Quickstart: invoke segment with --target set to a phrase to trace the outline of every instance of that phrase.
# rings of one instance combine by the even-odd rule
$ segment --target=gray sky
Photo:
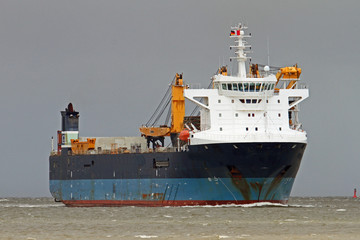
[[[292,196],[318,196],[351,195],[354,187],[360,188],[359,131],[358,93],[360,86],[359,74],[360,38],[360,1],[165,1],[125,1],[65,0],[61,1],[35,0],[30,1],[2,0],[0,4],[0,109],[1,115],[0,164],[0,197],[50,196],[48,188],[48,157],[51,147],[51,138],[60,127],[60,112],[71,101],[80,114],[80,136],[139,136],[138,127],[147,121],[155,109],[175,73],[183,72],[186,83],[200,83],[204,88],[209,84],[210,78],[222,62],[233,68],[228,59],[231,55],[229,33],[231,26],[245,21],[253,37],[249,40],[254,52],[251,56],[254,62],[267,63],[267,36],[270,40],[270,65],[281,66],[298,63],[302,70],[302,80],[310,87],[310,98],[301,105],[300,119],[308,133],[309,143],[292,192]]]

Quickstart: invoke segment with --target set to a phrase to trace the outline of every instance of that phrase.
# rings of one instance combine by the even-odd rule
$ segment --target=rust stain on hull
[[[229,166],[229,171],[231,175],[232,182],[240,191],[244,198],[244,200],[250,200],[251,192],[250,187],[248,183],[245,178],[244,179],[240,171],[234,166]]]

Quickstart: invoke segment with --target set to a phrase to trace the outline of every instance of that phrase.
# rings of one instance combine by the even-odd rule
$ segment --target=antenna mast
[[[232,59],[236,59],[238,63],[238,72],[237,76],[242,78],[246,78],[246,68],[245,63],[247,59],[250,59],[250,57],[247,57],[245,52],[244,50],[245,48],[249,48],[252,46],[248,45],[244,45],[247,43],[246,42],[243,38],[250,37],[250,35],[245,35],[244,31],[243,30],[247,29],[247,27],[242,25],[240,22],[237,27],[231,27],[230,39],[231,38],[235,38],[235,43],[237,43],[238,44],[234,46],[230,46],[230,49],[234,48],[235,50],[235,57],[230,57],[230,62]]]

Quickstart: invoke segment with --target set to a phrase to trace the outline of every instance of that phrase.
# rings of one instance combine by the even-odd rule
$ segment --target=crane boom
[[[188,87],[183,84],[182,74],[176,73],[175,78],[171,86],[171,126],[163,125],[158,127],[150,126],[144,126],[140,127],[141,135],[147,138],[148,146],[151,141],[155,148],[155,142],[159,140],[164,147],[164,137],[180,133],[183,129],[184,125],[185,107],[184,89]]]

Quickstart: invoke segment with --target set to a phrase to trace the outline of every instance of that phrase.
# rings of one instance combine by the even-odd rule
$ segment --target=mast
[[[235,41],[236,45],[234,46],[230,46],[230,49],[234,48],[235,52],[235,57],[230,57],[230,62],[232,59],[236,59],[238,63],[238,72],[237,76],[241,78],[246,78],[246,69],[245,62],[251,57],[247,57],[246,53],[248,53],[243,49],[247,48],[251,48],[251,46],[249,45],[245,45],[247,42],[243,39],[251,36],[249,35],[245,35],[245,33],[246,32],[242,31],[248,28],[244,26],[242,26],[240,22],[237,27],[231,27],[230,39],[231,38],[235,38]]]

